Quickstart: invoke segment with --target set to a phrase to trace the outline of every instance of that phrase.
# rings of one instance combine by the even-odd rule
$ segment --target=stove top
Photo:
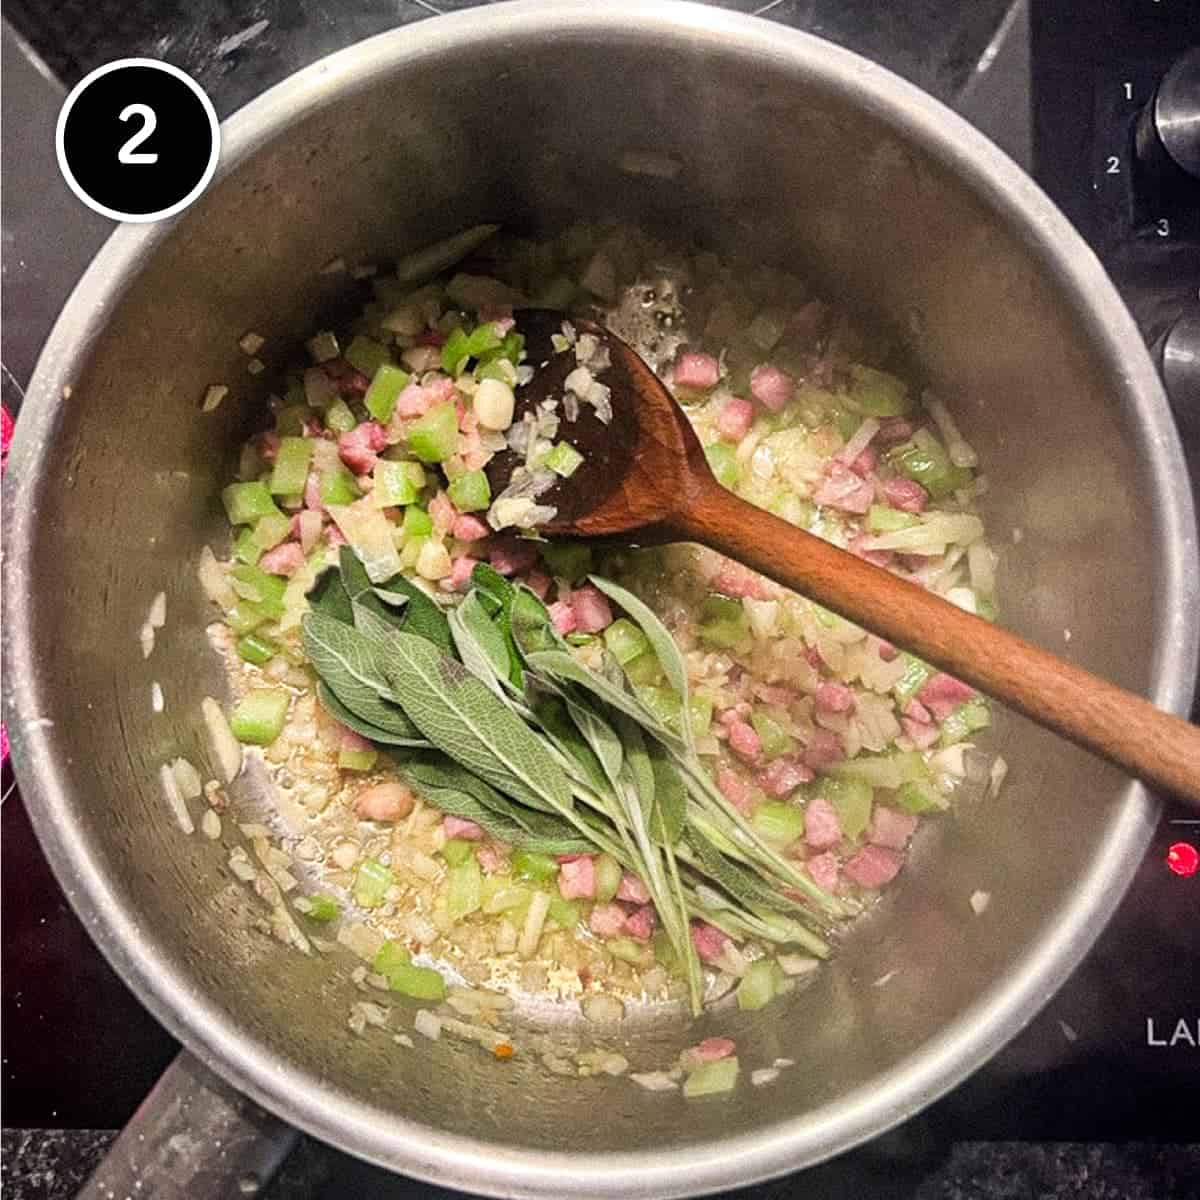
[[[1200,207],[1153,191],[1134,152],[1136,120],[1163,74],[1190,45],[1200,44],[1200,8],[1164,1],[977,0],[969,6],[938,0],[882,8],[865,0],[717,0],[836,40],[899,71],[964,112],[1033,173],[1101,254],[1151,343],[1160,344],[1200,297]],[[1200,822],[1168,799],[1158,832],[1125,901],[1085,962],[1020,1036],[964,1084],[893,1134],[842,1159],[858,1172],[855,1194],[881,1194],[885,1175],[964,1140],[1181,1141],[1195,1138],[1195,1084],[1199,1045],[1200,872],[1188,873],[1200,844]],[[70,198],[54,164],[52,130],[66,87],[104,60],[139,54],[167,58],[198,78],[222,117],[302,65],[372,33],[465,5],[471,0],[202,0],[185,8],[167,0],[46,3],[42,0],[8,0],[3,45],[4,128],[4,403],[14,411],[50,324],[80,272],[111,226]],[[113,1128],[127,1120],[178,1047],[139,1005],[94,948],[46,867],[18,795],[9,795],[0,812],[3,853],[3,1122],[10,1127]],[[1200,485],[1200,412],[1179,399],[1192,478]],[[852,1194],[822,1167],[831,1194]]]

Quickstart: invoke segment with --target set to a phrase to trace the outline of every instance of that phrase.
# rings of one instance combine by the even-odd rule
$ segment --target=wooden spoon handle
[[[1160,710],[1144,699],[1069,663],[1006,630],[966,612],[926,590],[862,560],[742,500],[711,480],[700,486],[692,506],[672,520],[671,531],[724,553],[917,655],[1152,784],[1200,804],[1200,728]]]

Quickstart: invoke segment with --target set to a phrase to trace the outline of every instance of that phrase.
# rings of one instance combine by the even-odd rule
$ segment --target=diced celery
[[[905,664],[904,673],[894,687],[893,692],[901,709],[917,694],[934,673],[933,669],[921,660],[903,651],[902,656]]]
[[[359,498],[360,493],[353,474],[340,462],[335,468],[322,473],[319,488],[321,503],[326,506],[350,504]]]
[[[804,827],[804,817],[801,809],[791,804],[781,801],[768,801],[758,805],[754,812],[751,823],[765,841],[779,848],[790,845],[803,835]]]
[[[918,813],[945,808],[946,800],[928,780],[912,780],[902,784],[896,793],[896,803],[902,808],[911,813]]]
[[[307,898],[309,907],[306,915],[312,920],[326,922],[336,919],[340,914],[340,906],[335,897],[326,893],[315,893]]]
[[[242,563],[234,566],[230,573],[233,579],[243,586],[235,589],[242,598],[255,604],[271,618],[276,619],[283,615],[284,607],[283,599],[287,581],[278,576],[268,574],[254,565]]]
[[[976,698],[967,701],[951,712],[942,723],[939,742],[943,747],[952,745],[964,740],[973,733],[990,725],[991,717],[987,702],[981,698]]]
[[[890,373],[860,364],[851,364],[848,371],[851,379],[850,403],[864,415],[878,417],[888,417],[904,415],[912,409],[913,403],[906,383]]]
[[[288,436],[281,438],[269,483],[270,492],[276,495],[293,495],[304,491],[313,451],[314,439]]]
[[[259,481],[232,483],[222,490],[221,497],[229,520],[233,525],[250,524],[265,516],[272,515],[281,515],[266,484]]]
[[[866,521],[867,529],[873,533],[889,532],[912,527],[920,523],[916,515],[898,510],[885,505],[872,504],[868,512]]]
[[[787,314],[779,309],[763,309],[755,317],[746,330],[748,338],[763,352],[770,352],[781,339],[787,327]]]
[[[665,723],[673,724],[678,718],[681,708],[680,696],[674,689],[664,686],[635,686],[635,693],[639,701],[659,720]]]
[[[482,891],[483,901],[482,907],[485,914],[492,915],[507,912],[517,916],[526,909],[532,897],[531,889],[513,883],[511,877],[497,876],[488,876],[484,878]],[[502,886],[496,885],[502,882]]]
[[[565,930],[573,930],[581,919],[582,907],[577,901],[566,900],[560,897],[553,897],[546,916]]]
[[[408,461],[393,461],[379,458],[373,470],[374,487],[372,493],[373,500],[380,507],[406,506],[415,503],[425,483],[425,471],[419,463]]]
[[[571,476],[583,462],[584,456],[574,447],[565,442],[559,442],[552,449],[546,457],[543,465],[560,476],[566,478]]]
[[[460,865],[473,856],[474,848],[470,842],[464,839],[456,838],[451,838],[444,843],[441,850],[442,856],[452,868]]]
[[[433,530],[433,522],[425,508],[412,504],[405,508],[404,516],[402,524],[402,532],[406,538],[423,538],[431,534]]]
[[[856,840],[866,829],[870,822],[873,794],[871,785],[860,779],[830,777],[821,781],[816,791],[827,800],[837,813],[843,834],[849,840]]]
[[[707,734],[711,726],[713,711],[712,701],[706,698],[694,694],[689,697],[689,707],[693,734],[698,737]]]
[[[410,571],[414,569],[422,550],[429,539],[424,534],[405,538],[400,556],[400,567],[402,571]]]
[[[312,415],[312,411],[306,402],[292,404],[282,409],[276,414],[275,431],[282,436],[301,436],[306,422]]]
[[[396,970],[411,965],[411,954],[399,941],[392,939],[387,939],[377,953],[372,963],[372,970],[377,974],[390,979],[391,974]]]
[[[374,749],[354,749],[344,748],[339,751],[338,758],[338,766],[343,769],[363,772],[370,771],[375,766],[379,753]]]
[[[622,880],[622,869],[619,863],[608,854],[601,854],[595,860],[595,899],[601,903],[606,903],[614,898]]]
[[[995,604],[991,599],[977,594],[976,599],[977,611],[977,615],[990,622],[995,622],[997,618],[997,609]]]
[[[751,638],[748,618],[739,600],[710,593],[701,606],[696,631],[700,640],[710,646],[722,649],[743,649],[749,646]]]
[[[915,433],[912,439],[889,452],[887,459],[898,472],[922,485],[934,500],[945,498],[969,483],[972,477],[970,470],[953,466],[944,445],[928,430],[921,428]]]
[[[235,539],[233,547],[234,555],[240,562],[251,565],[255,565],[263,552],[255,537],[255,527],[245,525]]]
[[[574,633],[565,635],[565,639],[569,645],[578,647],[591,644],[597,640],[596,634]]]
[[[238,635],[244,635],[249,633],[271,619],[270,615],[259,605],[247,600],[239,600],[237,604],[226,612],[224,619],[229,628]]]
[[[324,414],[324,421],[327,428],[340,435],[351,432],[356,426],[358,422],[353,413],[345,401],[339,398],[329,405]]]
[[[738,481],[740,473],[734,445],[723,442],[716,442],[705,447],[705,456],[711,471],[719,483],[728,489],[732,489]]]
[[[456,453],[459,435],[456,407],[451,403],[443,403],[434,406],[410,425],[407,434],[409,450],[420,460],[427,463],[440,463]]]
[[[390,353],[388,347],[373,339],[359,335],[354,337],[343,353],[343,356],[349,364],[369,379],[376,374],[380,367],[390,362]]]
[[[627,937],[617,937],[606,940],[603,947],[616,958],[636,966],[649,965],[653,960],[653,952],[650,946]]]
[[[466,366],[470,356],[468,347],[469,339],[465,331],[461,328],[456,328],[450,334],[441,348],[441,364],[446,373],[453,376],[458,376]]]
[[[375,372],[364,399],[365,407],[372,418],[382,423],[387,423],[393,414],[398,396],[408,384],[410,380],[409,374],[400,368],[389,363],[383,363]]]
[[[473,855],[468,855],[465,860],[448,871],[447,896],[447,911],[451,920],[457,921],[477,911],[481,904],[481,890],[482,878],[478,862]]]
[[[683,1096],[688,1099],[729,1092],[733,1090],[736,1085],[739,1072],[739,1061],[735,1055],[703,1064],[686,1077],[683,1086]]]
[[[481,469],[462,473],[449,483],[447,490],[448,497],[461,512],[473,512],[487,509],[491,502],[491,491],[487,476]]]
[[[467,351],[470,357],[478,359],[502,348],[504,340],[496,331],[494,324],[490,322],[483,322],[472,330],[467,339]]]
[[[279,648],[277,644],[262,635],[251,632],[242,636],[237,643],[237,650],[239,655],[243,660],[256,665],[262,665],[275,656]]]
[[[253,527],[253,538],[260,551],[265,551],[274,547],[287,538],[291,531],[291,521],[289,517],[281,513],[267,515],[259,519]]]
[[[861,755],[829,767],[829,773],[835,777],[857,779],[867,783],[876,788],[894,789],[911,780],[923,780],[928,778],[928,769],[920,753],[913,751],[896,751],[885,755]]]
[[[863,418],[858,412],[842,407],[837,407],[833,413],[833,424],[844,441],[848,441],[853,435],[861,424]]]
[[[777,720],[761,708],[756,708],[751,715],[751,722],[761,741],[763,752],[769,760],[791,752],[795,747],[795,741]]]
[[[626,618],[619,618],[606,628],[603,635],[606,647],[622,667],[650,649],[648,640],[639,628],[631,621]]]
[[[775,959],[757,959],[749,965],[737,988],[737,1000],[739,1009],[752,1011],[762,1008],[774,998],[785,977],[781,968]]]
[[[441,975],[434,969],[410,964],[395,967],[388,976],[389,990],[420,1000],[435,1001],[444,1001],[446,994],[446,985]]]
[[[811,520],[814,510],[812,503],[791,492],[785,492],[774,500],[769,507],[770,511],[798,528],[807,528]]]
[[[252,689],[236,704],[229,718],[229,726],[235,737],[244,744],[269,745],[277,738],[285,723],[289,705],[289,696],[285,691],[273,689]]]
[[[513,878],[538,882],[543,882],[553,878],[558,874],[559,865],[553,856],[533,851],[518,849],[511,856]]]
[[[592,552],[589,546],[576,542],[547,542],[540,547],[543,560],[552,576],[574,581],[588,575],[592,569]]]
[[[358,906],[364,908],[377,907],[383,903],[389,890],[394,882],[393,872],[386,866],[376,859],[366,859],[360,864],[356,873],[352,890],[353,899]]]

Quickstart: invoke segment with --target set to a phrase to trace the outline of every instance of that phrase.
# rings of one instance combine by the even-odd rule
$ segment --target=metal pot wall
[[[227,122],[219,180],[194,207],[167,224],[118,229],[75,292],[46,347],[20,421],[6,485],[6,678],[21,786],[57,876],[108,957],[156,1016],[212,1068],[277,1114],[333,1144],[405,1173],[494,1195],[649,1197],[704,1192],[807,1166],[885,1130],[953,1086],[1022,1027],[1083,955],[1125,890],[1155,823],[1155,802],[1116,772],[1014,717],[1000,722],[996,742],[1013,769],[1001,799],[963,809],[924,830],[905,878],[809,987],[764,1010],[684,1023],[642,1021],[627,1032],[631,1060],[659,1059],[709,1033],[735,1036],[746,1064],[796,1059],[775,1084],[702,1105],[643,1092],[624,1079],[561,1080],[529,1057],[502,1063],[445,1039],[395,1051],[347,1030],[351,963],[299,955],[247,928],[256,903],[229,875],[223,846],[181,834],[164,811],[156,769],[171,754],[207,760],[198,702],[226,685],[202,631],[209,617],[193,573],[200,547],[226,538],[216,492],[265,399],[236,343],[251,328],[280,356],[338,304],[344,284],[316,270],[337,254],[352,262],[401,253],[480,220],[536,232],[578,217],[620,216],[809,273],[826,293],[901,336],[932,383],[952,397],[989,470],[986,516],[1003,551],[1001,611],[1010,626],[1178,712],[1186,712],[1196,655],[1195,525],[1181,455],[1159,384],[1136,330],[1093,254],[1029,179],[953,113],[882,69],[821,41],[707,7],[613,3],[522,3],[472,11],[372,39],[300,72]],[[168,623],[147,661],[136,636],[157,590],[168,594]],[[673,180],[619,169],[624,151],[651,150],[680,164]],[[234,383],[230,400],[210,415],[197,402],[212,381]],[[261,802],[261,778],[242,781],[242,812]],[[978,888],[992,893],[988,913],[976,917],[967,899]],[[167,696],[164,715],[151,713],[152,680]]]

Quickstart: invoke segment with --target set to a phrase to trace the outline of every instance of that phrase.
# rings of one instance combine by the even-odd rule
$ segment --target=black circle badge
[[[74,193],[90,208],[116,221],[153,222],[179,213],[202,193],[215,172],[219,151],[219,127],[214,107],[199,85],[175,66],[154,59],[132,58],[111,62],[89,73],[71,90],[58,117],[56,147],[60,170]]]

